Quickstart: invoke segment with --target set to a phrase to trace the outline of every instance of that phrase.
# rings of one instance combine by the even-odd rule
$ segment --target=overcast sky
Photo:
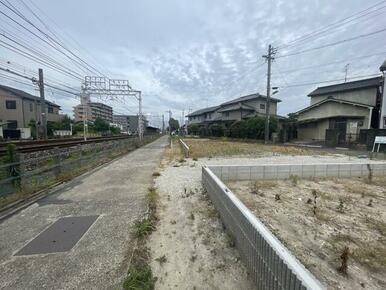
[[[166,114],[165,111],[171,109],[174,117],[180,118],[182,110],[188,111],[218,104],[241,95],[258,92],[262,94],[266,92],[266,67],[261,56],[266,53],[269,42],[280,47],[296,38],[321,28],[381,2],[383,3],[368,11],[368,15],[329,31],[321,37],[300,42],[297,46],[279,49],[277,56],[301,51],[309,48],[321,46],[386,28],[386,1],[343,0],[293,0],[289,1],[223,0],[144,0],[138,1],[116,0],[109,1],[77,0],[55,1],[49,0],[23,0],[32,8],[31,1],[39,8],[41,17],[71,49],[112,78],[128,79],[133,87],[143,91],[144,111],[156,115]],[[282,99],[278,113],[282,115],[299,110],[309,104],[308,93],[318,86],[317,84],[285,88],[290,85],[344,78],[344,66],[349,62],[348,77],[375,74],[379,72],[379,67],[386,57],[386,30],[374,35],[297,55],[277,58],[272,67],[272,85],[281,87],[276,97]],[[78,101],[56,92],[47,91],[47,98],[61,105],[64,112],[72,114],[72,108]],[[37,69],[39,65],[0,47],[2,60],[9,60],[33,70]],[[106,98],[105,103],[112,105],[120,113],[131,113],[137,111],[135,99],[128,100],[126,106]],[[47,69],[45,75],[64,82],[79,88],[80,82]],[[0,27],[8,32],[13,31],[9,21],[2,14]],[[29,11],[17,1],[10,1],[35,22]],[[304,67],[322,65],[337,61],[341,62],[310,69],[298,70]],[[55,52],[43,49],[44,53],[58,58]],[[13,29],[14,36],[26,39],[24,35]],[[5,7],[0,10],[6,12]]]

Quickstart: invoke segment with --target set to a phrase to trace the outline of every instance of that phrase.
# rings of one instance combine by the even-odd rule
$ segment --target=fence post
[[[59,148],[55,148],[54,151],[53,161],[54,165],[54,174],[57,179],[60,176],[61,172],[61,161],[60,150]]]
[[[19,176],[20,188],[21,190],[24,186],[25,180],[23,177],[26,171],[25,158],[24,154],[22,153],[18,153],[19,157],[18,159],[19,165]]]

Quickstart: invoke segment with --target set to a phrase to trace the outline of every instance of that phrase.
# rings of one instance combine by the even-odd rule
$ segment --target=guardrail
[[[185,157],[188,158],[189,158],[190,154],[190,147],[180,138],[179,137],[179,141],[182,148],[184,152]]]
[[[226,227],[234,238],[238,249],[252,276],[258,289],[292,289],[296,290],[310,289],[314,290],[325,289],[322,285],[281,243],[255,216],[223,183],[207,166],[202,167],[202,179],[203,185],[214,205],[220,214],[222,220]]]

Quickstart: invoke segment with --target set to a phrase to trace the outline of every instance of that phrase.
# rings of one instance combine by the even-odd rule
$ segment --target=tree
[[[109,129],[109,124],[101,118],[97,117],[95,120],[93,125],[92,128],[93,131],[98,132],[108,131]]]
[[[47,122],[47,134],[50,136],[52,136],[55,130],[71,130],[71,125],[72,121],[70,117],[67,115],[65,115],[60,121],[56,122]]]
[[[211,136],[218,137],[222,137],[224,136],[225,126],[222,124],[213,124],[209,126],[209,132]]]
[[[194,123],[195,124],[190,124],[188,127],[188,132],[189,134],[198,135],[200,127],[199,125]]]
[[[35,120],[33,119],[32,118],[28,124],[29,127],[31,131],[31,135],[33,139],[36,139],[37,137],[37,125]]]
[[[180,126],[179,127],[179,123],[178,120],[174,119],[175,118],[170,118],[169,123],[170,132],[178,130]]]
[[[119,135],[121,132],[120,128],[113,126],[112,127],[111,125],[110,130],[113,135]]]

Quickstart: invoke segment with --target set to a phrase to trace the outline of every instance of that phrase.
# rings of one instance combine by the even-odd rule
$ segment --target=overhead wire
[[[383,0],[365,9],[355,13],[349,16],[327,25],[317,29],[304,35],[300,36],[289,42],[278,46],[279,49],[287,48],[291,46],[298,45],[305,41],[330,31],[334,29],[342,27],[344,25],[378,11],[386,7],[386,6],[378,7],[378,10],[371,10],[386,2],[386,0]]]

